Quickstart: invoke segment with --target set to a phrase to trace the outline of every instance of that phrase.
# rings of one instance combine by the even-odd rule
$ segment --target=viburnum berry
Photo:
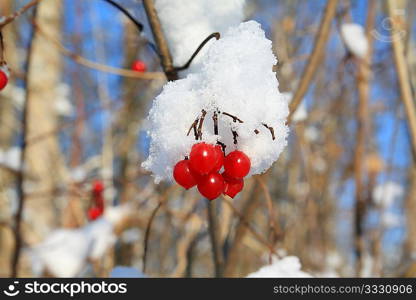
[[[173,176],[176,182],[180,185],[186,189],[188,189],[196,185],[197,181],[194,175],[191,171],[189,165],[189,160],[180,160],[175,166],[173,172]]]
[[[146,63],[140,60],[135,60],[132,65],[131,67],[133,71],[140,72],[146,72],[147,68],[147,67]]]
[[[201,179],[198,183],[197,187],[202,196],[203,196],[210,200],[214,200],[215,199],[223,193],[224,189],[224,180],[222,176],[218,173],[213,172],[207,175],[201,178]]]
[[[230,153],[225,157],[224,162],[224,168],[225,172],[229,177],[236,178],[243,178],[249,173],[251,165],[250,158],[249,160],[248,156],[241,151],[236,150]]]
[[[98,218],[103,214],[104,210],[104,209],[96,207],[90,207],[88,211],[88,219],[91,221],[96,220]]]
[[[93,192],[97,192],[97,193],[105,191],[104,190],[104,185],[102,181],[98,180],[93,182],[93,188],[92,186]]]
[[[230,181],[224,180],[225,184],[224,189],[224,194],[229,196],[229,197],[233,198],[243,189],[244,185],[244,180],[242,179],[233,179]]]
[[[0,67],[0,91],[4,89],[7,86],[9,78],[8,72],[6,68],[4,67]]]
[[[224,154],[220,145],[216,145],[215,148],[215,152],[217,157],[217,161],[213,169],[214,172],[216,172],[220,171],[223,166],[224,160]]]
[[[189,162],[190,167],[192,171],[201,175],[205,175],[211,172],[217,165],[218,158],[218,154],[216,148],[212,145],[203,142],[193,145],[190,153]]]

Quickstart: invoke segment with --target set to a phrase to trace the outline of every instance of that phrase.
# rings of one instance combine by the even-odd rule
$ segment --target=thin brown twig
[[[363,61],[359,63],[357,78],[358,97],[357,120],[357,131],[354,161],[355,189],[355,194],[356,200],[354,214],[354,238],[356,261],[356,275],[359,276],[362,269],[363,262],[364,242],[364,231],[363,226],[364,220],[367,210],[367,198],[365,194],[364,183],[364,160],[366,152],[366,148],[369,124],[368,125],[369,116],[368,101],[369,103],[370,73],[370,68],[372,56],[372,44],[373,40],[371,34],[374,27],[376,13],[375,1],[371,1],[370,5],[368,9],[366,29],[366,35],[370,46],[366,57]]]
[[[290,124],[294,113],[302,101],[312,81],[314,75],[318,67],[323,55],[322,54],[329,36],[331,27],[332,21],[336,14],[336,11],[338,0],[328,0],[319,28],[317,35],[315,39],[315,45],[301,78],[298,86],[289,107],[290,112],[288,118],[288,124]]]
[[[147,259],[148,247],[150,236],[152,225],[157,213],[162,206],[164,205],[167,200],[169,195],[171,192],[175,187],[176,186],[173,186],[167,190],[162,196],[158,203],[158,204],[152,212],[150,216],[146,227],[145,234],[143,242],[143,254],[142,258],[143,272],[144,274],[146,271],[146,267]]]
[[[397,14],[394,1],[387,1],[388,14],[391,20],[393,20],[392,25],[392,44],[394,60],[397,74],[401,97],[403,102],[407,118],[410,134],[413,158],[416,162],[416,110],[412,93],[411,80],[409,76],[409,72],[405,56],[405,48],[403,42],[403,36],[399,33],[404,31],[403,24],[405,24],[402,15]]]
[[[11,277],[17,277],[21,249],[23,241],[22,239],[21,226],[23,211],[26,200],[24,190],[25,172],[19,171],[17,178],[17,193],[19,201],[17,211],[15,217],[15,226],[14,231],[15,245],[13,255],[11,262]],[[24,169],[27,149],[27,137],[29,126],[28,118],[30,113],[29,111],[30,89],[26,87],[26,94],[25,96],[26,100],[23,105],[22,120],[22,141],[20,157],[20,165],[22,169]],[[35,37],[35,31],[33,27],[27,54],[27,62],[28,68],[30,68],[32,57],[33,42]],[[28,69],[25,76],[25,84],[28,86],[31,74],[30,69]],[[35,19],[37,15],[37,6],[33,13],[33,19]],[[33,5],[37,3],[37,1]]]
[[[213,259],[214,263],[215,277],[217,278],[221,278],[223,274],[224,263],[223,258],[221,245],[219,243],[220,241],[218,235],[216,215],[215,208],[216,202],[211,201],[206,198],[207,206],[207,210],[208,230],[211,244],[212,254]]]
[[[192,55],[185,65],[184,65],[180,67],[175,67],[176,72],[177,71],[180,71],[188,69],[194,59],[203,48],[208,41],[215,37],[217,41],[220,37],[220,33],[216,32],[211,34],[206,38],[204,40],[198,47],[194,53]]]
[[[32,1],[23,6],[22,8],[12,14],[8,16],[4,17],[0,23],[0,29],[1,31],[3,27],[9,24],[15,20],[17,18],[23,14],[31,8],[37,5],[41,0],[32,0]]]
[[[69,57],[75,62],[86,67],[100,71],[117,75],[134,78],[147,80],[158,79],[164,79],[165,75],[161,72],[139,72],[131,70],[120,68],[110,66],[95,62],[85,58],[67,49],[61,42],[54,38],[46,34],[46,33],[35,21],[33,24],[38,32],[59,49],[62,54]]]
[[[153,35],[155,42],[156,43],[161,61],[162,67],[165,73],[166,77],[169,81],[173,81],[178,79],[178,73],[173,66],[173,62],[166,38],[165,37],[154,4],[153,0],[143,0],[143,3],[145,10]]]
[[[265,197],[268,211],[269,213],[269,227],[271,231],[272,235],[272,244],[274,244],[275,243],[277,239],[281,237],[281,232],[277,223],[276,222],[277,217],[276,216],[272,199],[269,191],[261,176],[256,176],[256,179],[260,185]]]
[[[225,197],[223,197],[223,201],[231,208],[234,214],[238,217],[240,221],[258,241],[266,247],[271,253],[276,254],[276,253],[273,246],[264,238],[258,233],[254,230],[243,214],[236,208],[230,200]]]

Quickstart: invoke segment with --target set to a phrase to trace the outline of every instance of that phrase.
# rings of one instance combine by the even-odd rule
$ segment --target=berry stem
[[[237,140],[238,134],[236,131],[232,130],[231,131],[233,135],[233,140],[234,144],[237,144]]]
[[[207,113],[205,110],[202,110],[202,113],[199,123],[197,135],[197,139],[200,138],[198,139],[202,140],[202,128],[205,117]]]
[[[275,140],[274,128],[267,125],[268,124],[262,123],[263,126],[267,128],[270,132],[272,137],[272,140]]]
[[[218,135],[218,115],[216,111],[215,111],[212,118],[214,123],[214,134],[217,135]]]
[[[226,112],[222,112],[222,114],[232,118],[234,123],[238,121],[240,123],[244,123],[244,121],[243,121],[237,117]]]

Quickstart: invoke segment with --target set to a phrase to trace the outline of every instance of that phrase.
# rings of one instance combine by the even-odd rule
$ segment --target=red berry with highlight
[[[175,166],[173,172],[173,176],[176,182],[180,185],[186,189],[188,189],[196,185],[197,183],[196,179],[192,173],[189,166],[189,160],[180,160]]]
[[[98,218],[102,215],[104,210],[100,208],[96,207],[91,207],[88,211],[88,219],[92,221],[97,219]]]
[[[249,173],[251,165],[250,158],[241,151],[236,150],[230,153],[225,157],[224,162],[224,168],[227,175],[233,178],[243,178]]]
[[[225,181],[224,194],[229,196],[229,197],[233,198],[243,189],[244,185],[244,180],[242,179],[235,179],[231,181]]]
[[[4,89],[7,86],[9,78],[8,77],[7,73],[4,71],[0,69],[0,91]]]
[[[201,175],[205,175],[211,172],[215,168],[218,159],[218,155],[214,146],[209,144],[203,143],[194,144],[191,150],[189,160],[190,167],[192,171]]]
[[[102,181],[98,180],[93,182],[93,191],[99,193],[104,191],[104,185]]]
[[[220,174],[216,173],[211,173],[208,175],[203,177],[197,186],[199,191],[201,194],[203,196],[210,200],[214,200],[222,194],[224,190],[224,180],[222,176]]]
[[[132,67],[131,67],[133,71],[140,72],[146,72],[147,68],[146,64],[142,61],[141,60],[137,60],[133,62]]]

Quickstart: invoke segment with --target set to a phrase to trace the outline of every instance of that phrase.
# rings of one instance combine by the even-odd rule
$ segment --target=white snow
[[[144,278],[145,276],[144,274],[137,269],[133,267],[119,266],[115,266],[110,273],[109,277],[112,278]]]
[[[351,54],[361,59],[365,58],[369,49],[369,45],[367,37],[366,37],[364,28],[360,25],[355,23],[346,23],[341,25],[341,35],[345,45]]]
[[[185,64],[203,40],[212,33],[217,32],[224,33],[229,27],[237,25],[242,21],[244,16],[243,11],[245,0],[229,0],[225,1],[221,0],[155,0],[155,6],[170,48],[175,66],[181,66]],[[206,49],[204,48],[193,62],[190,70],[198,69],[200,58]]]
[[[21,168],[21,160],[20,162],[21,151],[19,147],[12,147],[6,150],[4,150],[0,149],[0,166],[3,166],[14,171],[19,171]]]
[[[399,184],[395,182],[391,181],[386,182],[378,185],[374,188],[373,193],[373,198],[375,203],[383,208],[387,208],[393,204],[396,200],[404,195],[404,191],[403,187]]]
[[[71,89],[68,85],[64,83],[60,83],[56,88],[56,97],[54,105],[55,105],[55,110],[58,115],[64,117],[69,117],[73,115],[74,111],[74,109],[70,99],[70,93]]]
[[[263,173],[275,162],[286,145],[287,127],[285,123],[288,113],[287,99],[278,91],[278,82],[272,68],[276,63],[276,59],[271,50],[271,41],[265,38],[265,34],[257,22],[249,21],[227,31],[220,40],[213,42],[207,52],[201,59],[202,66],[200,72],[189,74],[185,79],[166,83],[162,92],[154,101],[148,117],[149,135],[151,139],[150,154],[142,166],[153,173],[156,182],[172,179],[172,169],[175,164],[189,154],[191,147],[196,142],[193,133],[186,135],[191,125],[200,114],[202,109],[208,111],[204,122],[202,140],[207,143],[215,144],[217,140],[227,145],[226,154],[238,148],[249,156],[252,166],[250,175]],[[219,115],[219,136],[214,135],[212,116],[216,109],[234,115],[241,119],[244,123],[233,122],[231,118],[224,115]],[[261,124],[263,123],[274,128],[276,139],[272,140],[271,132]],[[231,128],[238,132],[238,143],[234,146]],[[255,134],[256,128],[260,133]]]
[[[292,117],[292,122],[296,123],[301,122],[306,120],[308,115],[307,108],[304,100],[302,100]],[[293,97],[293,93],[289,92],[285,92],[281,94],[285,97],[286,97],[286,101],[289,103],[292,101]]]
[[[34,268],[38,270],[46,269],[55,276],[60,277],[74,277],[78,275],[86,265],[88,259],[98,259],[103,256],[108,249],[115,243],[116,237],[113,231],[116,224],[126,217],[130,210],[127,206],[118,206],[116,207],[108,207],[105,211],[104,216],[92,222],[81,228],[75,229],[59,229],[54,231],[40,244],[32,248],[31,255]]]
[[[381,216],[381,222],[384,228],[392,228],[401,226],[403,223],[403,217],[398,214],[390,212],[383,212]]]
[[[276,257],[272,257],[272,264],[265,266],[261,267],[258,271],[248,274],[246,278],[270,278],[293,277],[312,277],[311,275],[301,270],[301,264],[298,257],[294,256],[287,256],[280,259]]]
[[[4,89],[2,92],[2,96],[8,97],[8,98],[12,99],[12,101],[15,107],[20,110],[22,108],[25,101],[25,90],[21,87],[18,86],[11,83],[9,83]]]

